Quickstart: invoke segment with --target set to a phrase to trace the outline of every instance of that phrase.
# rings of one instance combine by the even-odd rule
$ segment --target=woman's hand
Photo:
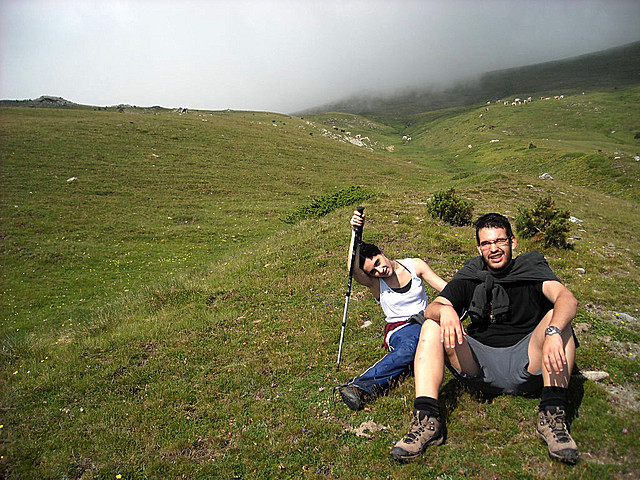
[[[353,214],[352,219],[351,217],[350,223],[354,229],[363,227],[365,222],[365,217],[364,213],[361,213],[356,210]]]

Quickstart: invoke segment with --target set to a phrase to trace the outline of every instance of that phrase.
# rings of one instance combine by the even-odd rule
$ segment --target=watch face
[[[547,335],[555,334],[557,333],[561,333],[560,329],[556,327],[551,326],[546,328],[545,333]]]

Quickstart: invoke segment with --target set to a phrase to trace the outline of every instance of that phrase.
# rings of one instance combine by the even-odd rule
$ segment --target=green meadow
[[[264,112],[147,110],[0,108],[0,244],[2,256],[0,315],[0,473],[6,479],[253,479],[282,478],[570,479],[635,478],[640,470],[639,404],[640,176],[640,87],[566,95],[514,107],[495,102],[398,118],[328,113],[297,117]],[[390,257],[420,256],[447,280],[475,251],[473,227],[453,227],[429,217],[426,203],[435,192],[452,187],[475,206],[475,215],[494,210],[512,217],[546,195],[572,214],[571,249],[542,248],[532,240],[519,240],[518,251],[539,250],[581,303],[575,324],[581,342],[571,392],[572,433],[581,450],[581,461],[574,468],[550,461],[545,445],[535,435],[536,399],[512,397],[477,398],[448,376],[442,401],[448,426],[448,440],[411,464],[396,464],[389,449],[409,428],[413,398],[412,378],[361,412],[353,413],[331,394],[335,386],[353,377],[385,354],[382,345],[383,313],[366,290],[354,284],[340,371],[335,367],[346,288],[351,211],[360,203],[368,216],[363,239],[381,245]],[[365,196],[318,217],[293,214],[354,187]],[[603,381],[586,380],[579,371],[607,371]]]

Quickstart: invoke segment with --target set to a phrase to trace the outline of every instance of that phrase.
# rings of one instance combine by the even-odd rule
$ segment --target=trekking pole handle
[[[354,228],[358,240],[361,240],[363,228],[363,226],[357,226]],[[364,207],[362,206],[357,206],[356,209],[360,214],[363,214],[364,210]]]

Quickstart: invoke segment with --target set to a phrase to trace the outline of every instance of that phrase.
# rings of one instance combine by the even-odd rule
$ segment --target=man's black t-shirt
[[[553,304],[542,294],[542,282],[525,281],[502,285],[509,297],[509,311],[505,316],[491,324],[487,318],[483,321],[473,321],[466,329],[470,336],[484,344],[493,347],[506,347],[514,345],[528,334],[533,331],[545,314],[553,308]],[[450,300],[461,319],[468,309],[475,289],[482,282],[453,278],[439,295]]]

